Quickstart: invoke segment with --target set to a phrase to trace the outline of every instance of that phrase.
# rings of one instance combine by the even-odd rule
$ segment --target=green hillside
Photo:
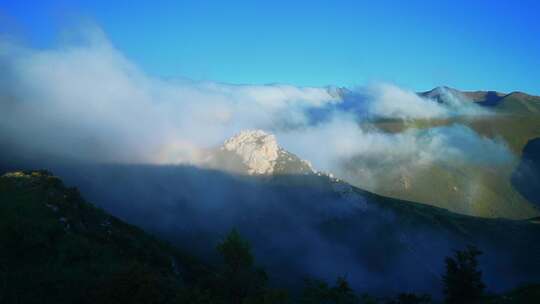
[[[361,181],[349,181],[355,185],[383,195],[432,205],[444,208],[460,213],[485,217],[501,217],[517,219],[529,218],[540,215],[538,207],[520,194],[512,185],[511,178],[517,166],[523,149],[530,140],[540,136],[540,97],[516,92],[508,94],[478,91],[462,93],[491,112],[491,114],[477,117],[466,117],[460,116],[444,119],[402,121],[404,120],[387,120],[375,122],[376,126],[386,132],[396,133],[411,128],[425,128],[455,124],[462,124],[469,127],[481,135],[490,138],[503,140],[514,154],[516,159],[509,165],[501,166],[472,166],[468,164],[435,165],[419,168],[414,173],[403,171],[397,176],[382,176],[376,187],[371,187]]]

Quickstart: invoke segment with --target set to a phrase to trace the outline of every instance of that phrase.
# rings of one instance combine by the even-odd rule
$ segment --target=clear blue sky
[[[149,74],[162,77],[180,77],[236,83],[287,83],[301,85],[360,85],[373,81],[389,81],[417,90],[424,90],[439,85],[447,85],[463,89],[491,89],[505,91],[520,90],[540,95],[540,1],[471,1],[467,0],[441,1],[341,1],[337,0],[281,1],[233,1],[135,1],[111,0],[83,1],[79,0],[49,1],[0,0],[0,24],[7,30],[23,36],[27,42],[42,47],[53,45],[58,39],[58,32],[73,24],[73,19],[91,20],[103,28],[114,45]]]

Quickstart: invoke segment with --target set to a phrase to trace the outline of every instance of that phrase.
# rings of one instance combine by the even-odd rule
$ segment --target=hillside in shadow
[[[524,282],[540,280],[540,226],[529,222],[478,218],[455,214],[442,209],[384,197],[369,193],[325,176],[309,175],[292,175],[255,178],[186,166],[51,164],[54,171],[70,185],[77,185],[85,197],[112,214],[174,244],[184,251],[200,256],[209,263],[216,260],[215,246],[231,228],[237,228],[250,242],[259,261],[268,271],[271,283],[281,287],[299,287],[308,276],[332,281],[339,276],[346,276],[355,289],[381,294],[407,290],[437,294],[440,290],[440,276],[444,267],[442,258],[471,242],[487,253],[481,263],[488,285],[495,290],[505,290]]]
[[[540,138],[536,138],[529,141],[524,148],[522,154],[520,163],[512,175],[512,183],[515,189],[528,200],[540,206]]]

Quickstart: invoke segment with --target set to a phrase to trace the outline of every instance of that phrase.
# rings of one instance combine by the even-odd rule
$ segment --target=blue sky
[[[27,43],[37,47],[51,47],[58,43],[60,34],[81,22],[93,22],[102,28],[116,47],[149,74],[161,77],[185,77],[197,80],[210,80],[233,83],[286,83],[300,85],[324,85],[355,86],[377,81],[388,81],[416,90],[426,90],[438,85],[447,85],[463,89],[492,89],[506,92],[518,90],[540,95],[540,1],[321,1],[317,0],[303,1],[204,1],[122,1],[38,1],[0,0],[0,26],[3,34],[15,35]]]

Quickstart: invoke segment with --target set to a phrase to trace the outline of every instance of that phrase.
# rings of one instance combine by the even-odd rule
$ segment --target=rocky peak
[[[225,141],[222,149],[234,153],[241,158],[242,162],[247,168],[249,174],[272,174],[279,155],[280,148],[274,135],[265,132],[261,130],[247,130],[241,132],[238,134]]]
[[[316,173],[310,163],[285,150],[279,146],[276,138],[274,135],[261,130],[245,130],[225,141],[222,147],[214,154],[212,166],[218,168],[255,175],[288,175],[309,174]]]

